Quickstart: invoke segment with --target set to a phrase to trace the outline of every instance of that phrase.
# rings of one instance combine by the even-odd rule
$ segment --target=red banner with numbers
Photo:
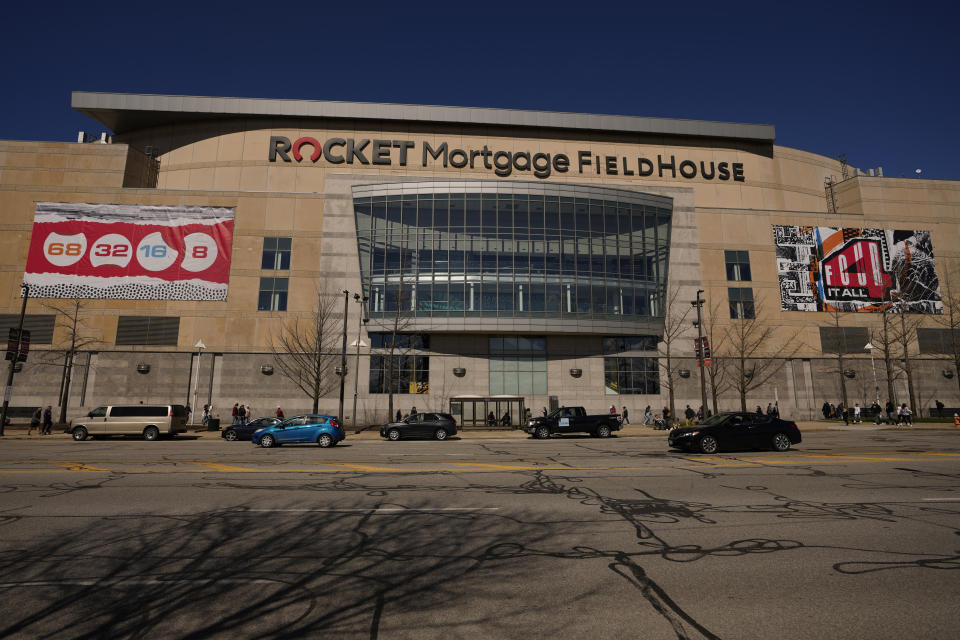
[[[31,297],[187,300],[225,300],[229,279],[235,209],[228,207],[130,205],[40,202],[37,206],[25,275]]]

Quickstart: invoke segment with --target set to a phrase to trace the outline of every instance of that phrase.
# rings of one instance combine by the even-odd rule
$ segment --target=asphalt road
[[[669,452],[662,438],[500,439],[394,443],[354,439],[330,449],[289,446],[271,450],[215,440],[137,441],[4,440],[0,449],[0,637],[103,638],[541,638],[956,638],[960,615],[960,432],[811,432],[788,454],[754,451],[705,456]]]

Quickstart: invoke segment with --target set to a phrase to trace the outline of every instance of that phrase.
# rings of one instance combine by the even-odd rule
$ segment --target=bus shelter
[[[523,397],[502,395],[503,396],[457,396],[450,399],[450,412],[457,420],[459,426],[465,429],[516,428],[523,425],[524,420],[525,406]],[[503,421],[506,416],[507,422]]]

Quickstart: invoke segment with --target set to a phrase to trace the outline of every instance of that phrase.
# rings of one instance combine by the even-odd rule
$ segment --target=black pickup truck
[[[524,426],[523,430],[538,438],[545,439],[554,434],[577,433],[588,433],[593,437],[609,437],[613,431],[621,430],[622,416],[614,414],[588,415],[583,407],[560,407],[544,417],[538,417],[529,419]]]

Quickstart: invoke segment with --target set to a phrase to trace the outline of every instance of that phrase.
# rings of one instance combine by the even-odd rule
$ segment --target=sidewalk
[[[960,431],[951,423],[921,423],[914,426],[876,425],[871,422],[865,422],[858,424],[845,425],[840,421],[804,421],[796,422],[801,433],[836,431],[896,431],[900,432],[937,430],[938,431]],[[530,435],[518,429],[504,430],[472,430],[459,430],[456,437],[467,440],[502,439],[529,439]],[[27,435],[28,425],[7,425],[3,439],[56,440],[71,439],[70,435],[55,427],[51,435],[40,436],[35,428],[32,435]],[[617,437],[650,437],[667,439],[669,430],[655,430],[648,426],[631,424],[624,425],[620,432],[614,432]],[[384,440],[379,434],[379,426],[370,426],[357,433],[355,428],[351,427],[345,429],[347,440]],[[178,436],[183,439],[206,440],[221,440],[221,431],[191,430]]]

